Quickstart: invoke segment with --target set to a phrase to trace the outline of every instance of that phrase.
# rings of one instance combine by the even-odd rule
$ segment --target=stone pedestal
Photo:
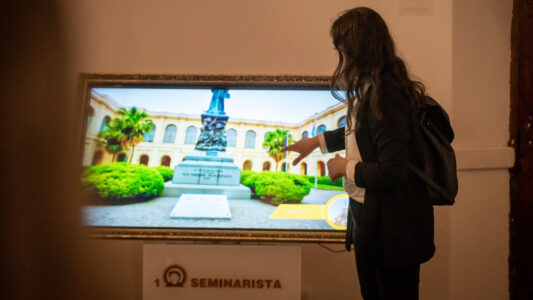
[[[224,195],[231,199],[251,199],[251,191],[248,187],[241,185],[234,186],[216,185],[210,185],[188,184],[177,184],[170,182],[166,182],[164,188],[163,195],[161,196],[168,197],[179,197],[183,194],[203,194]]]
[[[185,193],[192,194],[208,194],[223,195],[233,199],[248,199],[252,196],[250,189],[240,184],[240,169],[233,163],[234,159],[224,152],[212,151],[195,151],[186,156],[184,161],[178,164],[174,169],[174,174],[172,182],[167,182],[164,189],[163,196],[177,197]]]
[[[174,173],[172,183],[179,184],[219,185],[230,186],[240,186],[240,169],[233,163],[233,159],[224,152],[212,151],[196,151],[186,156],[184,161],[178,164],[174,169]]]

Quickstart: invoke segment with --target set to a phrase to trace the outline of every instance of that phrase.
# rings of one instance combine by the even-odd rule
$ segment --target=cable
[[[326,249],[331,252],[335,253],[339,253],[348,252],[346,249],[342,250],[334,250],[320,243],[318,243],[318,245]]]

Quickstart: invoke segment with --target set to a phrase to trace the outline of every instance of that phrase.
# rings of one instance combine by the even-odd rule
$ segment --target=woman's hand
[[[294,160],[292,164],[295,165],[308,155],[316,148],[320,146],[320,143],[318,137],[312,137],[314,138],[309,138],[303,139],[297,142],[282,149],[283,152],[287,151],[291,151],[299,153],[300,155]]]
[[[346,175],[346,166],[348,162],[348,160],[344,158],[337,154],[334,158],[328,160],[327,165],[329,171],[329,175],[332,181],[332,182],[336,182],[338,178],[340,178]]]

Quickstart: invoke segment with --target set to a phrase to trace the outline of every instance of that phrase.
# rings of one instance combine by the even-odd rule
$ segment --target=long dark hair
[[[372,9],[364,7],[357,7],[347,11],[338,18],[333,24],[330,31],[334,46],[339,55],[339,61],[332,78],[331,87],[333,96],[339,100],[347,103],[348,108],[347,117],[348,134],[353,130],[351,116],[358,114],[364,106],[369,105],[374,116],[378,120],[383,117],[383,104],[380,97],[385,86],[389,86],[402,92],[408,100],[412,108],[416,109],[420,104],[425,93],[425,88],[422,83],[410,79],[405,64],[402,59],[397,56],[395,46],[386,24],[380,15]],[[356,118],[355,131],[360,127],[360,119]],[[346,90],[346,96],[342,97],[337,90]]]

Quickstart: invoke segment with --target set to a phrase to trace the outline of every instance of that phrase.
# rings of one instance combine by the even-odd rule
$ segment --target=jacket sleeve
[[[345,149],[345,127],[341,127],[334,130],[324,132],[324,137],[325,139],[328,152],[333,152],[343,150]]]
[[[405,100],[401,98],[399,99],[391,99],[385,103],[386,108],[383,112],[383,116],[380,121],[372,117],[369,118],[370,135],[372,136],[372,143],[376,153],[376,161],[367,161],[356,163],[355,170],[354,180],[357,186],[365,188],[380,188],[395,187],[404,184],[408,176],[409,149],[410,131],[410,111]]]

